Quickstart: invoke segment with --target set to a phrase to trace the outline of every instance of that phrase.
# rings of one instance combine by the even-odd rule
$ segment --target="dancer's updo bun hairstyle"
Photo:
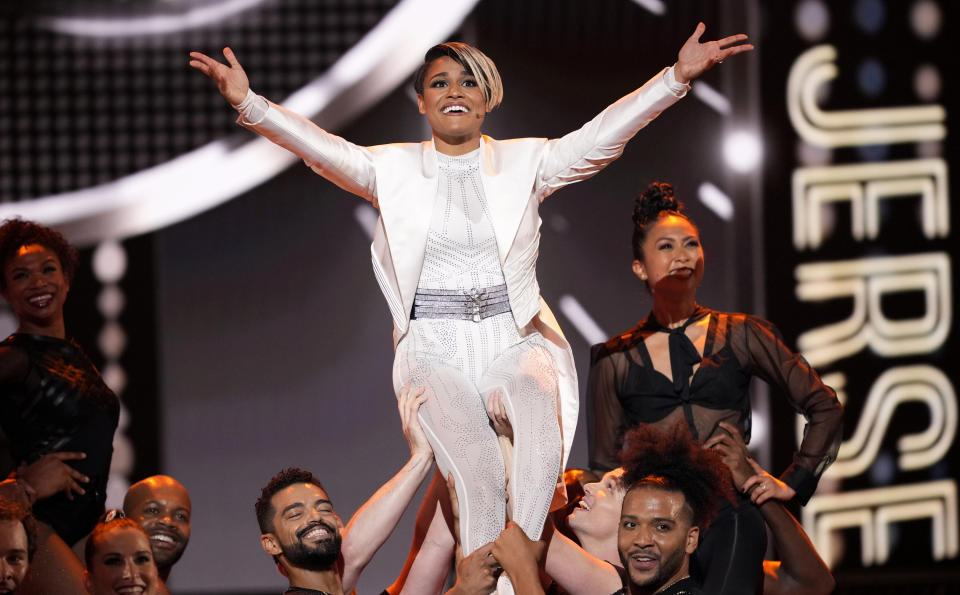
[[[664,213],[682,217],[690,221],[689,217],[684,212],[682,203],[674,197],[674,189],[669,183],[661,182],[653,182],[636,197],[632,217],[634,225],[632,244],[635,259],[644,262],[642,247],[648,232],[657,222]]]

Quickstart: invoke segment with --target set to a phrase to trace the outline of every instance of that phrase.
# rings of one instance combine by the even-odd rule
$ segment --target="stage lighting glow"
[[[121,325],[116,322],[110,322],[105,324],[100,333],[98,339],[98,346],[103,355],[112,360],[118,359],[125,349],[127,345],[127,336]]]
[[[101,314],[107,319],[116,319],[122,312],[125,307],[125,296],[118,286],[114,285],[107,285],[99,294],[97,300],[97,307]]]
[[[588,344],[593,344],[605,342],[610,335],[599,326],[599,325],[576,298],[571,295],[562,295],[558,302],[560,311],[565,315]]]
[[[666,6],[662,0],[632,0],[638,5],[656,15],[663,16],[666,12]]]
[[[742,173],[753,171],[761,162],[762,150],[759,138],[754,133],[746,131],[737,131],[729,134],[724,141],[723,153],[729,167],[735,171]]]
[[[796,145],[796,156],[799,163],[804,166],[822,166],[832,164],[833,156],[833,149],[809,143],[799,138]]]
[[[768,442],[770,434],[770,420],[766,411],[761,411],[754,409],[751,414],[750,435],[751,433],[750,442],[751,450],[755,449]]]
[[[878,162],[886,160],[890,153],[890,145],[863,145],[857,147],[857,153],[861,160],[865,162]]]
[[[0,311],[0,335],[5,337],[13,333],[17,327],[17,321],[14,315],[10,311],[3,307]]]
[[[118,394],[123,392],[127,384],[127,375],[124,369],[118,363],[110,363],[103,368],[101,376],[105,384],[114,392]]]
[[[926,101],[934,101],[938,99],[940,95],[942,87],[942,79],[939,71],[934,65],[928,64],[922,64],[915,70],[913,81],[914,91],[919,99]]]
[[[94,273],[98,280],[104,283],[115,283],[121,279],[125,273],[127,265],[127,261],[126,254],[122,246],[116,241],[108,240],[100,244],[96,249],[93,255],[92,265]]]
[[[860,29],[869,34],[876,34],[882,29],[886,22],[886,6],[882,0],[858,0],[854,6],[854,19]]]
[[[917,156],[923,158],[941,158],[943,155],[943,143],[939,141],[926,141],[917,143]]]
[[[858,68],[857,77],[858,87],[864,95],[869,98],[874,98],[882,94],[886,87],[887,77],[886,69],[878,59],[872,57],[868,57],[861,62]]]
[[[734,208],[733,203],[729,196],[712,183],[708,182],[703,182],[698,189],[698,196],[701,202],[722,219],[726,221],[732,220],[734,213]]]
[[[830,15],[825,3],[820,0],[804,0],[796,6],[794,17],[795,27],[800,36],[809,42],[815,42],[820,40],[825,36],[829,29],[830,25]]]
[[[942,24],[942,14],[939,5],[932,0],[920,0],[915,3],[911,9],[910,16],[911,25],[915,33],[922,39],[931,39],[939,34]]]

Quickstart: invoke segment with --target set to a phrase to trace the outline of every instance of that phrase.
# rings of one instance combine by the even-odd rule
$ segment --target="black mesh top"
[[[654,368],[644,340],[655,333],[663,332],[651,314],[630,331],[592,348],[587,393],[590,468],[607,470],[619,466],[618,454],[624,432],[639,422],[667,428],[682,420],[687,423],[695,439],[706,442],[722,420],[738,427],[748,442],[750,435],[750,405],[748,388],[751,377],[757,375],[784,394],[795,410],[805,416],[807,423],[800,449],[781,479],[795,490],[798,502],[805,504],[816,488],[820,475],[836,457],[842,435],[842,408],[833,390],[824,384],[802,356],[787,348],[777,330],[770,322],[750,315],[720,312],[702,308],[692,318],[709,317],[705,343],[689,381],[670,379]],[[674,363],[673,371],[684,369]]]
[[[53,337],[27,334],[14,334],[0,344],[0,423],[9,440],[15,464],[32,462],[48,453],[63,451],[86,452],[87,458],[67,462],[91,479],[84,486],[85,494],[68,499],[62,492],[34,504],[33,513],[39,519],[51,525],[66,543],[72,544],[90,532],[104,508],[114,432],[118,424],[119,400],[104,383],[96,369],[83,352],[74,342]]]

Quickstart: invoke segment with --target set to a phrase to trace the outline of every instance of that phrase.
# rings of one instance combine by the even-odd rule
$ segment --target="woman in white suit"
[[[539,242],[539,203],[560,187],[590,177],[620,155],[627,141],[641,128],[684,95],[690,81],[729,56],[751,49],[743,34],[701,44],[702,22],[681,49],[676,63],[572,133],[556,140],[533,138],[498,141],[480,134],[484,118],[502,99],[502,85],[494,63],[479,50],[463,43],[445,43],[429,49],[414,81],[419,107],[433,129],[431,141],[364,147],[355,145],[252,93],[244,71],[229,48],[223,50],[227,65],[194,51],[190,64],[214,80],[225,98],[240,112],[239,123],[299,155],[313,170],[339,186],[370,201],[381,212],[372,248],[374,272],[393,316],[395,345],[394,382],[396,390],[406,384],[425,386],[428,399],[419,412],[443,474],[453,474],[461,508],[460,537],[464,555],[495,539],[505,525],[505,473],[521,480],[509,482],[512,517],[532,539],[538,539],[553,497],[563,498],[561,472],[573,438],[579,404],[572,352],[539,294],[535,268]],[[506,470],[494,426],[507,419],[514,430],[512,460]]]

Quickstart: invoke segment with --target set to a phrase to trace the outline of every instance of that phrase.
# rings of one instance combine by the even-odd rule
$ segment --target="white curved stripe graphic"
[[[296,161],[298,157],[257,136],[236,148],[224,140],[214,141],[162,164],[101,185],[65,193],[0,205],[0,220],[16,216],[58,227],[77,245],[89,245],[107,238],[119,239],[150,232],[193,216],[224,203],[275,176]],[[280,102],[290,109],[322,121],[326,128],[335,129],[377,102],[404,81],[420,62],[427,48],[442,41],[455,30],[476,4],[476,0],[404,0],[389,12],[380,22],[325,73]],[[331,108],[332,100],[345,94],[351,101],[338,101],[336,110]]]
[[[269,0],[226,0],[215,4],[194,7],[177,14],[166,14],[162,13],[120,17],[114,16],[85,17],[71,16],[44,17],[37,19],[37,26],[58,33],[81,37],[112,38],[170,34],[212,25],[262,4]]]

